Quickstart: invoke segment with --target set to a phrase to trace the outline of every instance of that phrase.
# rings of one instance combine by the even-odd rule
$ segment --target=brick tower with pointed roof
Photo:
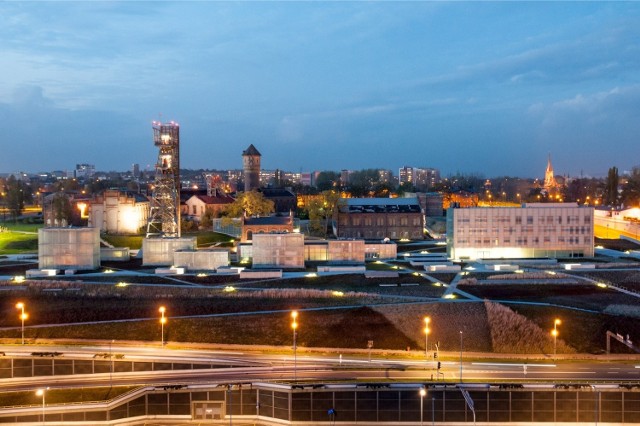
[[[244,187],[244,191],[247,192],[260,188],[260,168],[261,154],[252,144],[242,153],[243,161]]]

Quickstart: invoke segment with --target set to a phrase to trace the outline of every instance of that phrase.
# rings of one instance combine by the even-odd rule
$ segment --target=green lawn
[[[39,228],[43,227],[42,223],[38,224],[34,223],[16,223],[9,221],[4,222],[0,221],[0,226],[9,230],[12,231],[30,232],[37,233]]]
[[[0,254],[15,254],[38,251],[38,241],[37,234],[28,234],[9,231],[7,232],[0,232]]]

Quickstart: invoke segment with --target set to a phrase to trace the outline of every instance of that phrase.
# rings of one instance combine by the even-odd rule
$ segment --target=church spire
[[[550,152],[548,158],[548,162],[547,167],[545,173],[544,185],[544,189],[548,192],[550,192],[559,188],[556,180],[551,160]]]

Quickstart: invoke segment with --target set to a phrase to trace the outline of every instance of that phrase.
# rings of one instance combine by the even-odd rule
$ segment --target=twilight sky
[[[183,168],[240,169],[242,152],[251,142],[261,151],[263,168],[297,171],[388,168],[396,172],[402,165],[439,168],[444,176],[457,172],[499,176],[542,177],[549,152],[557,174],[603,176],[614,164],[622,171],[640,164],[640,2],[206,2],[110,1],[62,2],[0,2],[0,172],[70,170],[78,163],[95,163],[97,170],[128,170],[133,162],[151,166],[158,156],[152,141],[151,120],[176,121],[181,124],[181,164]]]

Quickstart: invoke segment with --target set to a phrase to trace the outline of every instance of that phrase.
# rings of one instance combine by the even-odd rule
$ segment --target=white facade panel
[[[156,265],[160,266],[167,265],[172,265],[174,260],[174,252],[181,250],[196,250],[196,239],[194,236],[189,238],[144,238],[142,247],[143,253],[143,265]]]
[[[304,268],[304,234],[270,234],[254,234],[252,241],[253,268]]]
[[[447,213],[447,249],[449,257],[455,259],[505,258],[556,257],[592,257],[594,252],[593,240],[594,236],[594,212],[592,207],[580,207],[566,203],[557,205],[551,204],[539,204],[532,206],[496,208],[450,208]]]
[[[38,253],[39,269],[63,269],[92,270],[100,267],[100,237],[98,228],[41,228],[38,232]]]
[[[221,267],[229,266],[229,252],[226,250],[198,250],[194,251],[190,250],[178,251],[174,252],[174,258],[173,265],[176,267],[183,267],[189,270],[216,270]]]

